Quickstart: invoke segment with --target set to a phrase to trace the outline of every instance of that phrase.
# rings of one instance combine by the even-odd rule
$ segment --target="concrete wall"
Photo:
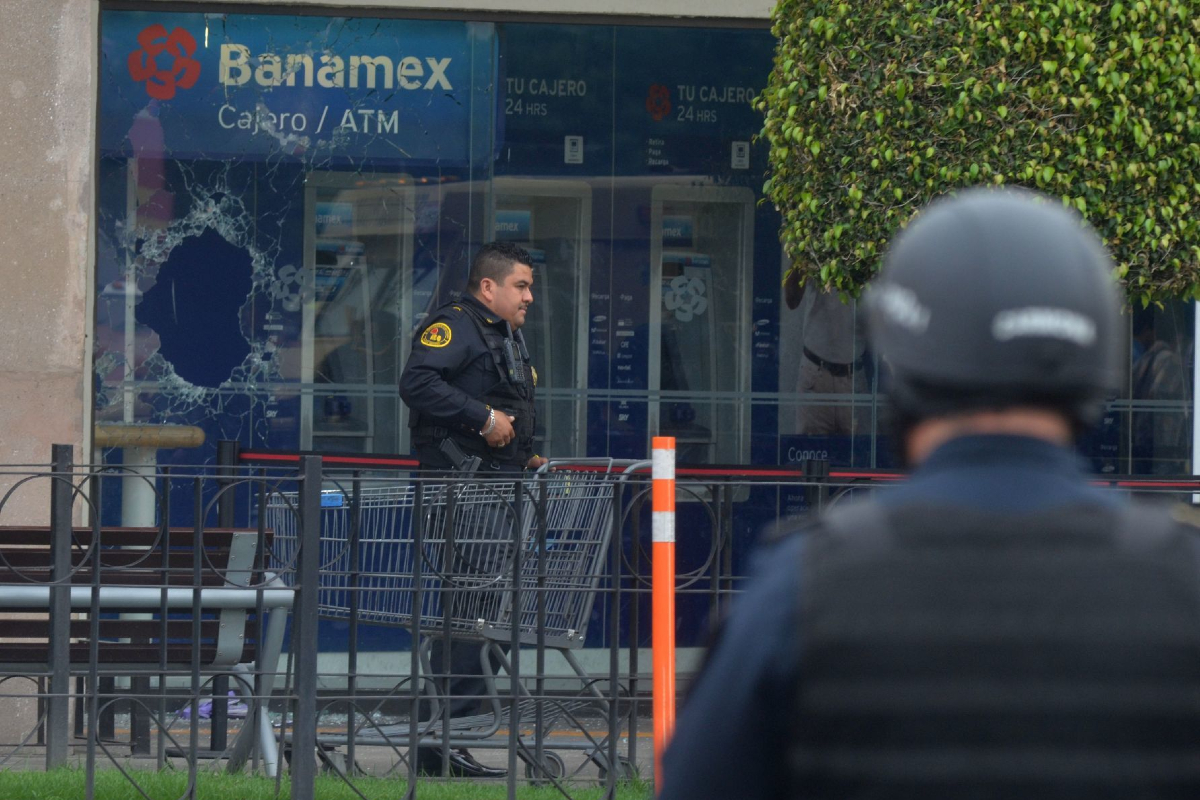
[[[52,442],[74,443],[79,458],[83,453],[90,323],[88,282],[92,264],[91,217],[93,206],[93,135],[95,114],[96,6],[91,0],[4,0],[0,32],[0,150],[4,155],[4,168],[0,172],[0,424],[0,464],[49,463]],[[44,520],[48,515],[48,489],[45,485],[23,489],[0,510],[0,524]],[[0,478],[0,490],[12,481]]]

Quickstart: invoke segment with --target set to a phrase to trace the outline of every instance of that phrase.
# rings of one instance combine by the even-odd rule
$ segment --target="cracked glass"
[[[102,16],[102,69],[95,359],[96,421],[100,424],[189,424],[204,430],[208,448],[222,438],[260,447],[398,453],[408,448],[405,418],[396,387],[411,326],[452,291],[470,250],[483,240],[484,188],[490,175],[496,47],[494,26],[474,23],[280,15],[106,11]]]
[[[767,153],[755,136],[762,121],[750,105],[770,70],[773,40],[767,30],[513,23],[147,9],[102,11],[95,375],[97,425],[193,425],[205,432],[199,451],[158,452],[158,463],[212,461],[217,440],[235,440],[244,447],[341,453],[409,454],[408,415],[396,388],[413,337],[431,312],[462,290],[471,255],[489,239],[512,241],[528,249],[536,277],[526,335],[537,378],[536,451],[551,457],[645,458],[651,435],[675,435],[685,460],[774,464],[780,457],[779,402],[778,335],[778,214],[759,202]]]

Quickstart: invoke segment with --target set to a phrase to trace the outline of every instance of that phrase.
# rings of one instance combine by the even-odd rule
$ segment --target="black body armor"
[[[1200,797],[1200,566],[1195,562],[1194,531],[1154,509],[1077,507],[1021,516],[921,506],[888,511],[868,503],[839,512],[815,528],[801,567],[803,665],[794,700],[796,725],[788,754],[795,798],[886,798],[995,800]]]
[[[535,429],[534,373],[521,331],[512,332],[507,323],[485,314],[486,309],[471,298],[465,298],[442,308],[431,319],[446,319],[453,327],[453,337],[468,337],[466,366],[445,378],[447,383],[495,409],[515,418],[513,424],[515,436],[508,445],[498,448],[489,447],[474,425],[469,426],[448,424],[419,409],[412,408],[409,422],[414,443],[423,462],[428,454],[436,453],[439,442],[450,437],[467,456],[479,456],[485,469],[490,465],[508,468],[522,468],[533,454],[533,441]],[[431,460],[441,461],[441,457],[434,454]]]

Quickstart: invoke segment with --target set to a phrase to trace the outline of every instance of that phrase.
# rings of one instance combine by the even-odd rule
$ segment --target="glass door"
[[[747,188],[703,186],[699,187],[657,186],[652,190],[649,373],[651,435],[675,436],[677,459],[680,463],[744,463],[748,462],[749,422],[750,290],[754,196]]]
[[[397,386],[405,355],[401,334],[411,328],[407,298],[411,297],[413,212],[413,188],[407,176],[323,172],[308,175],[305,196],[305,302],[303,310],[302,365],[301,448],[323,451],[377,453],[402,453],[408,450],[407,428]]]
[[[587,322],[585,290],[589,283],[589,260],[591,240],[591,188],[584,182],[507,178],[494,180],[493,229],[494,239],[515,242],[530,251],[534,264],[533,301],[523,330],[537,376],[538,433],[534,448],[540,454],[553,458],[586,455],[584,390],[587,385]]]

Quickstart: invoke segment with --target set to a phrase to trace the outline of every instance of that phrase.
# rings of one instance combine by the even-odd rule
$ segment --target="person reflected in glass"
[[[867,432],[865,415],[854,407],[851,396],[869,391],[869,382],[864,368],[865,338],[857,321],[853,302],[843,302],[839,294],[801,283],[801,271],[792,267],[784,278],[784,299],[787,307],[802,314],[801,332],[802,356],[796,387],[800,402],[796,409],[795,432],[800,435],[817,436],[851,436]]]
[[[1185,373],[1180,355],[1158,334],[1154,308],[1135,309],[1132,320],[1134,356],[1131,376],[1132,398],[1136,401],[1149,401],[1156,406],[1133,413],[1133,474],[1186,474],[1188,428],[1184,403],[1186,399]]]

